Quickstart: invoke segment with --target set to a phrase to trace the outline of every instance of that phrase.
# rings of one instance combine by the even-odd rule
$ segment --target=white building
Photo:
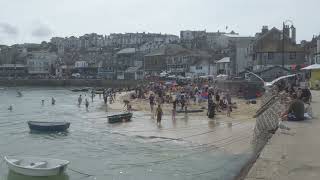
[[[88,63],[89,62],[83,61],[76,61],[75,64],[75,68],[85,68],[89,66]]]
[[[188,74],[186,75],[193,77],[197,77],[211,75],[211,72],[213,67],[214,66],[210,65],[209,61],[205,60],[201,60],[203,61],[198,61],[195,63],[191,65],[190,64],[190,69]]]
[[[215,62],[214,71],[216,73],[215,75],[223,74],[228,75],[232,74],[231,73],[230,62],[231,64],[230,57],[225,57],[220,60]]]
[[[27,61],[28,73],[31,74],[39,74],[46,75],[50,74],[54,67],[56,61],[58,57],[56,53],[53,53],[45,51],[36,51],[38,52],[33,52],[28,55]]]

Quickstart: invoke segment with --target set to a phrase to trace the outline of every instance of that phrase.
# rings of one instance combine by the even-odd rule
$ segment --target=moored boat
[[[65,131],[70,127],[70,123],[68,122],[48,122],[28,121],[28,125],[30,129],[30,130],[41,131],[48,132],[52,132],[57,131],[55,132]]]
[[[103,94],[104,91],[94,91],[96,95],[97,94]]]
[[[4,159],[5,160],[7,165],[10,170],[19,174],[20,174],[28,176],[52,176],[59,175],[64,173],[67,167],[67,166],[70,162],[66,160],[54,159],[47,158],[27,157],[23,157],[5,156]]]
[[[175,112],[179,113],[199,113],[205,111],[201,109],[193,109],[195,110],[190,110],[184,111],[186,110],[179,110]]]
[[[108,116],[108,122],[111,123],[115,123],[126,122],[131,121],[132,116],[133,114],[129,112],[129,113],[116,114],[114,115]]]
[[[88,88],[84,88],[82,89],[73,89],[70,91],[75,92],[88,92],[90,90]]]

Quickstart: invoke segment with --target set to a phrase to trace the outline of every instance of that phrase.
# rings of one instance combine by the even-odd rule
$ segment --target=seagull
[[[283,79],[286,79],[292,77],[297,76],[297,74],[288,75],[284,76],[282,76],[270,82],[268,82],[264,81],[261,77],[254,73],[249,71],[245,71],[248,72],[250,74],[251,74],[255,76],[259,79],[264,83],[264,86],[265,88],[273,86],[274,84]]]

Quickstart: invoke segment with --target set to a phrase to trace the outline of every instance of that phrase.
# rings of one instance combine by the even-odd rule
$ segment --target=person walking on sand
[[[159,104],[156,110],[157,118],[157,124],[159,124],[160,126],[161,123],[163,112],[160,104]]]
[[[44,105],[44,100],[41,100],[41,103],[43,107]]]
[[[80,95],[78,99],[78,105],[80,106],[82,102],[82,95]]]

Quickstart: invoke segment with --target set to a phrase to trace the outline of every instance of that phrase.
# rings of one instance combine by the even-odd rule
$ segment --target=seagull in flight
[[[264,83],[264,87],[270,87],[272,86],[279,81],[283,79],[285,79],[296,76],[297,74],[288,75],[279,77],[279,78],[272,80],[274,81],[268,82],[264,81],[263,78],[262,78],[256,74],[252,72],[248,71],[245,72],[249,72],[247,73],[251,74],[255,76],[259,79]]]

